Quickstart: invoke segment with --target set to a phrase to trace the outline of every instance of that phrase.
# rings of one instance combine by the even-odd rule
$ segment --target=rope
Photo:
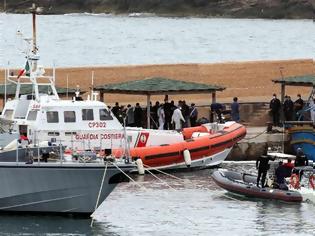
[[[133,182],[139,187],[144,189],[147,190],[144,186],[142,186],[139,184],[129,176],[120,168],[114,163],[111,163],[120,171],[129,179]],[[198,226],[194,221],[183,215],[180,215],[188,221],[195,226]],[[153,176],[165,183],[164,181],[154,175]],[[167,184],[170,188],[176,191],[176,190]],[[168,210],[172,212],[172,209],[170,209]],[[153,196],[157,197],[156,195]],[[150,173],[149,170],[148,172]]]
[[[242,139],[246,140],[249,140],[254,139],[263,134],[267,132],[267,130],[264,130],[263,132],[256,135],[252,137],[246,138],[246,137]]]
[[[111,163],[122,173],[130,180],[134,183],[140,188],[144,188],[146,187],[142,186],[139,184],[133,179],[128,175],[120,168],[114,163]]]
[[[184,180],[178,177],[165,172],[158,169],[145,164],[142,164],[146,167],[152,169],[167,176],[171,177],[177,180],[183,181]],[[147,171],[149,171],[148,168]]]
[[[99,201],[102,190],[104,182],[104,181],[106,174],[107,170],[108,162],[106,162],[105,169],[103,175],[101,184],[98,195],[95,207],[95,208],[94,212],[97,208],[99,203]],[[94,219],[92,218],[91,222],[90,227],[93,227]]]
[[[166,182],[165,181],[158,177],[149,170],[147,169],[148,172],[154,177],[167,186],[174,191],[178,191],[172,187]]]

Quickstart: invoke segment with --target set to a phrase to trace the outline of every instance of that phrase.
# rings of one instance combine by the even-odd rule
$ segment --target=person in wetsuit
[[[301,148],[297,148],[296,158],[295,161],[294,165],[295,167],[299,167],[308,166],[308,160],[303,151]],[[296,168],[293,172],[299,175],[300,181],[301,179],[303,174],[303,170],[296,170]]]
[[[268,171],[270,167],[269,162],[271,160],[275,160],[265,155],[263,155],[259,157],[256,162],[256,169],[258,169],[257,183],[257,187],[259,187],[259,182],[261,178],[261,187],[263,188],[265,187],[265,183],[267,172]]]

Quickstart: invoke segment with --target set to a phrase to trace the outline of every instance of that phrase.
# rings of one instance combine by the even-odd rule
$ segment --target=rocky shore
[[[32,2],[34,2],[39,6],[43,6],[43,14],[84,13],[82,12],[95,13],[120,14],[142,13],[149,13],[160,16],[172,16],[176,17],[185,16],[210,17],[246,18],[292,19],[314,19],[315,13],[315,0],[225,0],[148,0],[144,1],[138,0],[34,0],[30,1],[20,0],[4,0],[4,4],[1,4],[0,11],[6,11],[12,13],[26,13]],[[132,14],[133,17],[138,15]]]

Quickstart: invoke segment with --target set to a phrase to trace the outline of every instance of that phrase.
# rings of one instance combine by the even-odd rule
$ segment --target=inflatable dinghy
[[[298,191],[290,190],[283,190],[270,188],[268,187],[264,188],[256,187],[257,177],[253,175],[241,173],[225,170],[217,170],[211,175],[216,184],[222,188],[232,193],[248,197],[268,199],[279,200],[289,202],[301,202],[303,199],[302,195]]]

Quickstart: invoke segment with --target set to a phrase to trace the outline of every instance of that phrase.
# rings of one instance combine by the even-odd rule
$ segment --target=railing
[[[17,140],[16,149],[16,160],[15,160],[17,164],[24,161],[29,164],[41,163],[42,156],[43,152],[55,153],[58,158],[58,163],[62,164],[69,161],[75,162],[86,163],[92,160],[97,160],[97,158],[102,161],[106,154],[110,155],[113,153],[105,153],[107,149],[112,150],[113,148],[113,141],[114,140],[110,139],[111,147],[105,149],[104,140],[100,139],[98,141],[100,146],[93,145],[91,145],[91,140],[74,140],[74,135],[71,135],[71,140],[63,140],[62,138],[58,139],[56,137],[52,137],[51,140],[41,139],[41,133],[45,133],[47,136],[47,132],[43,131],[33,131],[32,139],[28,140]],[[128,150],[125,150],[125,147],[130,147],[129,142],[125,145],[127,139],[121,138],[119,146],[115,147],[115,148],[123,150],[121,154],[122,158],[128,156],[128,158],[124,158],[129,160],[129,154]],[[71,160],[66,160],[64,150],[69,150],[71,154]],[[23,158],[20,157],[24,154]]]

